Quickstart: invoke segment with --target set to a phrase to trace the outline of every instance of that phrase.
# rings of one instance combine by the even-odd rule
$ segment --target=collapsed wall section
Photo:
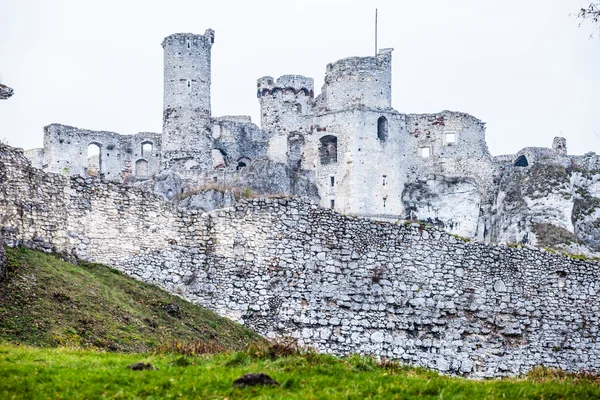
[[[598,264],[537,250],[469,242],[420,224],[401,225],[348,217],[299,200],[284,198],[259,199],[238,203],[235,207],[206,213],[173,209],[157,197],[116,183],[46,174],[30,166],[21,152],[0,144],[0,208],[2,231],[8,243],[68,253],[93,261],[106,263],[142,280],[161,286],[190,300],[239,321],[269,337],[290,336],[323,352],[338,354],[362,353],[380,355],[448,373],[478,377],[520,374],[539,364],[570,370],[600,371],[600,351],[598,347],[600,271]]]
[[[108,180],[125,181],[130,181],[138,179],[146,179],[159,172],[161,147],[162,147],[161,134],[146,132],[141,132],[134,135],[123,135],[112,132],[87,130],[59,124],[52,124],[44,128],[44,147],[42,155],[42,168],[46,171],[66,175],[97,176],[101,174]],[[39,156],[30,153],[26,154],[34,166],[39,167],[37,161]]]

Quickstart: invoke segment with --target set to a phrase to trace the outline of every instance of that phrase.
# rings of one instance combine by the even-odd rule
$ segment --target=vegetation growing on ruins
[[[538,242],[538,246],[543,247],[551,247],[563,244],[578,243],[577,237],[571,232],[564,228],[551,224],[534,222],[532,225],[532,230],[536,237]]]
[[[255,333],[231,321],[181,299],[153,286],[135,280],[122,274],[118,271],[101,265],[82,262],[76,265],[61,261],[57,256],[21,248],[8,249],[9,262],[7,278],[0,285],[0,341],[39,346],[71,346],[123,352],[138,352],[153,351],[172,342],[193,343],[197,346],[221,350],[226,349],[239,349],[259,337]]]

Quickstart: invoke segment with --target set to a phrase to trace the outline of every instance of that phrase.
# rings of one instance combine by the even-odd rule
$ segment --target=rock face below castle
[[[600,157],[592,153],[581,156],[568,156],[565,138],[555,138],[551,148],[526,148],[514,155],[490,156],[485,139],[485,124],[469,114],[449,111],[432,114],[402,114],[391,107],[392,49],[383,49],[374,57],[352,57],[327,64],[322,92],[315,97],[314,79],[298,75],[258,78],[256,92],[261,108],[261,128],[243,116],[212,117],[210,104],[211,52],[216,33],[210,29],[201,35],[185,33],[171,35],[163,40],[165,85],[162,133],[141,133],[130,135],[92,131],[56,124],[44,128],[44,148],[26,152],[33,165],[48,171],[67,175],[100,176],[107,180],[130,183],[175,201],[188,197],[197,197],[189,204],[205,204],[207,208],[227,206],[216,201],[214,191],[296,195],[345,214],[388,220],[419,220],[442,228],[451,233],[484,241],[513,242],[559,248],[571,252],[600,253]]]

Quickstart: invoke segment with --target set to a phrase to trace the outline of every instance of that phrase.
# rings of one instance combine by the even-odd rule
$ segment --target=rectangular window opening
[[[383,175],[382,181],[382,185],[385,186],[387,185],[387,175]]]
[[[430,157],[431,153],[431,151],[429,147],[421,147],[419,150],[419,154],[420,156],[425,158]]]
[[[336,177],[332,176],[330,178],[330,183],[331,187],[334,187],[335,183],[335,178]]]
[[[445,135],[445,142],[447,145],[451,145],[456,143],[456,133],[454,132],[446,132]]]
[[[386,205],[387,198],[383,198],[383,206],[385,209]]]
[[[333,209],[334,209],[335,205],[335,200],[331,199],[330,202],[330,208]]]

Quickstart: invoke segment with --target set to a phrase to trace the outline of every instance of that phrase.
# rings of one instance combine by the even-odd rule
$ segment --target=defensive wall
[[[345,216],[295,198],[271,198],[242,201],[233,207],[206,213],[178,208],[150,193],[113,182],[47,173],[31,167],[20,150],[0,144],[0,223],[7,245],[24,245],[108,264],[139,279],[150,282],[240,322],[269,337],[292,336],[302,343],[333,354],[366,353],[387,357],[449,373],[477,377],[519,374],[539,364],[575,371],[583,369],[600,373],[600,344],[596,343],[598,334],[600,271],[598,263],[528,248],[500,246],[465,240],[420,224],[395,224]]]

